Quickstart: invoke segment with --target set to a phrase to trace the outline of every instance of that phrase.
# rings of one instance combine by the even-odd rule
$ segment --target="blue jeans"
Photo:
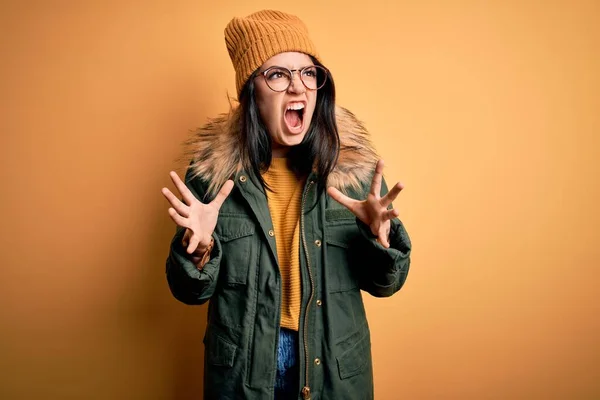
[[[275,383],[275,400],[279,400],[298,399],[299,395],[299,373],[298,350],[299,343],[298,336],[298,332],[281,327],[280,331],[277,364],[277,371]]]

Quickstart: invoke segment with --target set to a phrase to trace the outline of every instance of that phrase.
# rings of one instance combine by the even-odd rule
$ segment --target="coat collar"
[[[193,177],[200,176],[208,183],[208,195],[214,195],[226,180],[239,173],[242,169],[240,138],[239,130],[241,114],[239,106],[211,120],[202,127],[196,129],[186,143],[186,156],[193,160],[191,166]],[[369,135],[363,124],[348,109],[336,106],[336,119],[340,140],[340,154],[336,165],[328,178],[328,186],[333,186],[344,192],[354,189],[359,190],[364,182],[369,181],[378,158],[370,139]]]

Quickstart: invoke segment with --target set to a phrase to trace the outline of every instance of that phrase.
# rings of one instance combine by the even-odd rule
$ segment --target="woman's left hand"
[[[353,199],[343,194],[337,189],[333,187],[329,187],[327,191],[330,196],[349,210],[359,219],[370,227],[372,233],[377,236],[377,241],[386,248],[389,248],[389,236],[391,223],[390,220],[398,216],[399,212],[395,209],[388,210],[388,206],[395,200],[404,187],[400,182],[396,183],[386,195],[381,197],[381,190],[382,176],[384,164],[383,160],[379,160],[376,165],[375,172],[373,176],[370,191],[366,200],[361,201]]]

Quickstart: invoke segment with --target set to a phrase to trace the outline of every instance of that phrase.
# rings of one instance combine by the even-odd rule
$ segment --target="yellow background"
[[[0,399],[189,399],[202,398],[202,338],[207,308],[183,306],[170,296],[164,276],[164,264],[173,230],[160,189],[170,185],[168,170],[183,172],[188,160],[179,160],[188,131],[228,108],[228,94],[235,94],[234,77],[222,35],[228,19],[264,8],[278,8],[301,16],[338,84],[338,103],[351,109],[366,123],[386,164],[387,181],[402,181],[406,187],[396,204],[413,240],[413,264],[405,288],[391,299],[365,298],[372,332],[376,399],[600,399],[599,247],[597,242],[599,222],[600,44],[600,3],[593,1],[250,1],[4,1],[0,4],[1,260]]]

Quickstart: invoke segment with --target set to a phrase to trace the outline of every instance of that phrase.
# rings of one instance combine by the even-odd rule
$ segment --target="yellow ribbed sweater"
[[[282,301],[280,326],[298,331],[301,300],[301,282],[299,257],[300,239],[300,231],[299,220],[304,179],[300,179],[288,167],[286,158],[273,158],[269,170],[263,174],[263,178],[272,191],[267,191],[268,204],[272,219],[275,236],[281,279]]]

